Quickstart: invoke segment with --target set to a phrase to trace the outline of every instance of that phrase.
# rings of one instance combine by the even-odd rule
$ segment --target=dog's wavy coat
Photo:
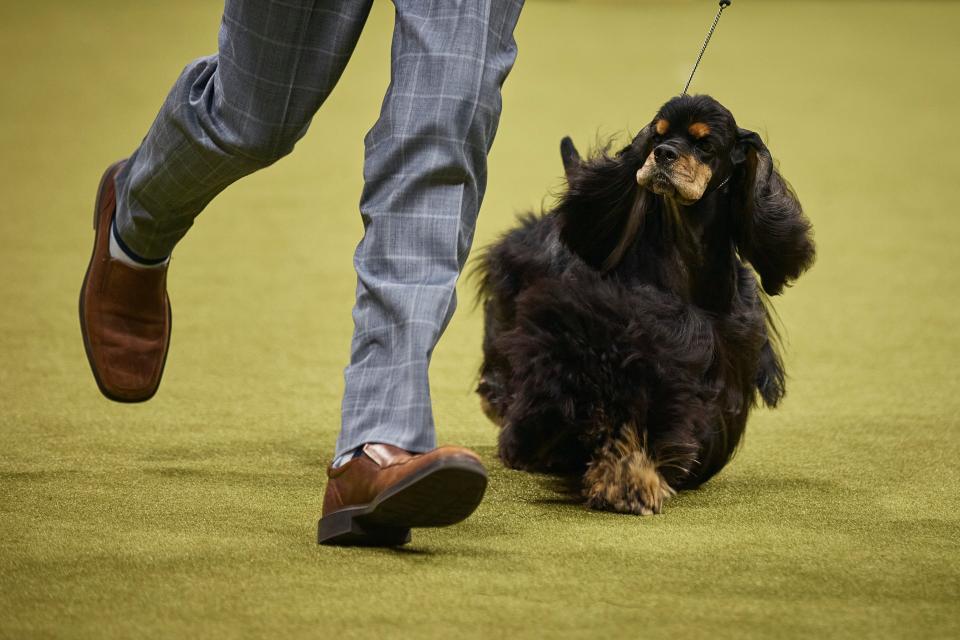
[[[812,264],[815,253],[810,224],[792,190],[776,169],[768,150],[757,134],[737,127],[733,114],[709,96],[682,96],[670,100],[626,148],[613,155],[603,151],[583,161],[568,137],[560,144],[568,186],[555,208],[541,216],[529,215],[485,252],[479,265],[481,298],[485,313],[484,359],[478,389],[486,414],[500,426],[499,456],[511,468],[567,475],[582,474],[584,496],[591,507],[640,514],[659,513],[664,500],[679,490],[696,487],[718,472],[733,456],[757,397],[773,408],[784,395],[784,371],[766,295],[777,295]]]

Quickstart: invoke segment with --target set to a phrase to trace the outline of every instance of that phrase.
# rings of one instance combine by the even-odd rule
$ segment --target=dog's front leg
[[[584,493],[590,508],[642,515],[650,515],[661,512],[664,501],[676,493],[657,469],[657,464],[647,445],[645,433],[642,437],[634,424],[624,424],[599,450],[589,464],[584,477]]]

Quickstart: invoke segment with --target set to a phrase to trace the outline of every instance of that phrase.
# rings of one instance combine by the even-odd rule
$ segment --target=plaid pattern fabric
[[[416,452],[436,447],[427,371],[432,351],[456,308],[455,284],[468,255],[486,182],[486,158],[496,131],[501,108],[500,89],[517,55],[513,32],[524,0],[395,0],[396,22],[392,46],[391,80],[378,120],[365,138],[364,188],[360,204],[365,233],[354,255],[357,283],[350,365],[346,368],[341,430],[336,449],[337,455],[368,442],[385,442]],[[184,69],[147,135],[118,178],[117,228],[126,243],[141,257],[158,258],[168,255],[209,200],[231,183],[289,153],[343,72],[368,15],[371,0],[331,2],[288,0],[227,0],[219,40],[219,54],[194,61]]]

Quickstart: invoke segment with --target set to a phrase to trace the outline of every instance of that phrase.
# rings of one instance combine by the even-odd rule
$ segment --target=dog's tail
[[[560,147],[560,151],[565,173],[569,180],[571,173],[577,170],[582,163],[582,159],[570,136],[566,136],[561,140]]]

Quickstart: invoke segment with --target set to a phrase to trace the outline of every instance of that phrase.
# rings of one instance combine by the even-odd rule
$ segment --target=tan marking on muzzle
[[[695,139],[701,139],[706,136],[710,134],[710,127],[705,123],[700,122],[696,122],[689,126],[688,131]]]
[[[710,167],[696,159],[692,154],[682,154],[674,166],[674,175],[672,180],[677,188],[677,199],[680,204],[687,205],[694,203],[702,197],[712,177],[712,171]]]
[[[636,176],[637,182],[640,186],[646,187],[652,179],[654,171],[656,167],[655,156],[652,151],[647,157],[646,161],[638,171]]]
[[[650,152],[644,164],[637,172],[636,179],[638,184],[660,195],[675,199],[680,205],[688,205],[692,204],[701,198],[712,177],[712,171],[710,167],[698,160],[691,154],[683,154],[672,166],[665,170],[657,167],[654,154]],[[665,186],[654,181],[654,177],[660,172],[664,172],[670,184]]]
[[[669,121],[661,118],[656,122],[655,129],[658,135],[664,135],[668,132],[670,125]]]

